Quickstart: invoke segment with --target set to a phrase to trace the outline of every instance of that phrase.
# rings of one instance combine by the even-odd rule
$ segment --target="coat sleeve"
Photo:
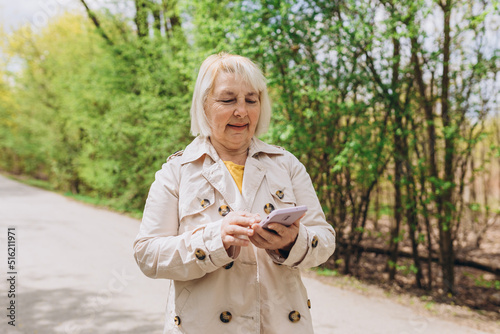
[[[202,277],[206,274],[214,271],[233,260],[223,246],[221,235],[221,219],[202,226],[194,230],[179,234],[179,178],[181,165],[174,160],[164,164],[161,170],[156,173],[155,180],[152,185],[147,199],[140,230],[134,242],[134,256],[137,263],[145,275],[152,278],[161,278],[185,281]],[[236,257],[238,252],[234,251],[232,256]]]
[[[309,268],[317,266],[327,261],[333,253],[335,249],[335,239],[336,235],[332,226],[326,222],[325,216],[313,186],[311,179],[304,166],[300,161],[287,151],[289,161],[288,168],[293,187],[297,205],[306,205],[308,208],[306,215],[301,221],[297,238],[295,243],[286,258],[273,252],[267,252],[275,262],[294,267],[305,268]]]

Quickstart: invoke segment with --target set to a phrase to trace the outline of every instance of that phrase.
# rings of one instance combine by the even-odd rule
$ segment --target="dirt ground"
[[[385,298],[391,301],[408,307],[418,314],[423,317],[439,317],[439,319],[445,320],[461,326],[473,328],[484,332],[491,333],[500,334],[500,314],[497,312],[489,312],[477,310],[473,310],[467,307],[436,302],[429,296],[420,296],[410,291],[405,291],[395,286],[391,287],[368,283],[353,277],[345,276],[323,276],[314,271],[310,270],[303,273],[304,277],[312,277],[326,284],[350,291],[356,292],[368,297],[372,297]]]
[[[364,294],[388,297],[402,304],[410,306],[423,314],[429,314],[471,327],[493,333],[500,333],[500,304],[492,302],[493,295],[500,295],[500,277],[488,272],[469,267],[461,266],[455,266],[456,292],[455,296],[446,296],[440,288],[440,269],[437,263],[432,263],[433,279],[433,290],[429,291],[415,288],[414,274],[407,270],[398,270],[395,281],[389,283],[387,269],[387,256],[370,253],[362,253],[358,266],[353,267],[353,276],[332,275],[332,272],[341,272],[341,267],[337,269],[332,260],[324,266],[331,270],[322,274],[327,276],[320,276],[321,281],[348,289],[361,290]],[[456,256],[498,267],[500,266],[500,223],[491,227],[484,236],[479,248],[458,247]],[[367,237],[362,244],[371,246],[384,244],[384,239],[380,237]],[[413,261],[409,259],[400,258],[397,264],[403,268],[409,268]],[[387,234],[390,222],[379,221],[379,230]],[[401,250],[411,252],[410,245],[402,245]],[[425,279],[427,274],[426,264],[422,263]],[[307,274],[317,276],[315,272]]]

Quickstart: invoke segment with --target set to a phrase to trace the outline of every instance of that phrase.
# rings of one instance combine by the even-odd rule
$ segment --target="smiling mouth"
[[[247,127],[249,125],[247,124],[240,124],[242,125],[238,124],[239,125],[228,124],[229,127],[236,129],[243,129]]]

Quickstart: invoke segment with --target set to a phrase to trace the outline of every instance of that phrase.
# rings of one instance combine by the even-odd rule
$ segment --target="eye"
[[[235,102],[235,99],[221,99],[223,100],[219,100],[219,102],[227,104]]]
[[[255,104],[259,101],[255,100],[251,100],[247,99],[246,102],[250,104]]]

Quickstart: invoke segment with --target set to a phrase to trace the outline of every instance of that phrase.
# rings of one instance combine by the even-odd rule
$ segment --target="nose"
[[[247,113],[247,108],[245,99],[244,98],[242,99],[238,99],[237,102],[236,107],[234,111],[234,114],[235,116],[243,118],[247,116],[248,112]]]

